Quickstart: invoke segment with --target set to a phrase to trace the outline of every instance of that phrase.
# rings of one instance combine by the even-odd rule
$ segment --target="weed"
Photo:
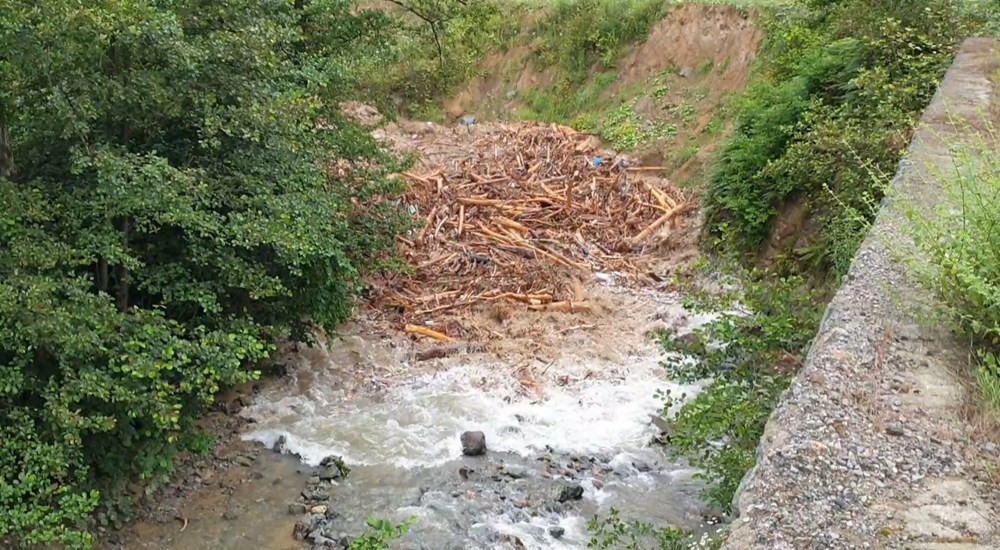
[[[914,203],[907,206],[908,225],[923,261],[911,261],[911,268],[927,288],[933,291],[942,302],[938,309],[944,322],[954,331],[968,339],[975,351],[973,355],[978,363],[976,373],[982,398],[991,405],[1000,419],[1000,303],[1000,232],[996,231],[1000,218],[1000,156],[993,145],[995,135],[976,144],[957,147],[953,152],[954,168],[936,178],[942,192],[938,206],[930,209]]]
[[[685,305],[689,309],[714,312],[718,317],[695,330],[690,338],[679,339],[669,334],[662,335],[661,342],[670,354],[666,363],[671,379],[687,382],[711,380],[697,396],[686,402],[670,421],[671,429],[667,442],[677,455],[686,457],[709,483],[705,491],[706,500],[724,510],[729,510],[734,493],[745,472],[754,464],[755,450],[767,419],[804,356],[818,323],[821,311],[816,293],[808,290],[799,278],[777,278],[761,273],[730,271],[731,290],[713,295],[695,288],[691,282],[695,277],[718,276],[716,267],[705,262],[676,278],[675,282],[692,295]],[[664,396],[664,415],[676,401],[685,398],[668,392]]]
[[[588,530],[591,537],[586,548],[601,550],[618,549],[633,550],[686,550],[690,548],[691,533],[671,527],[655,527],[650,524],[637,521],[628,522],[622,519],[618,510],[611,508],[607,517],[603,518],[595,516],[588,523]]]
[[[352,539],[350,544],[347,550],[383,550],[388,548],[388,542],[392,540],[397,539],[407,532],[412,524],[416,521],[415,517],[408,518],[405,522],[398,524],[394,524],[389,520],[373,517],[369,517],[366,522],[368,530],[365,533]]]
[[[959,39],[965,36],[967,27],[957,3],[950,0],[918,0],[904,4],[887,0],[847,0],[840,2],[814,2],[816,11],[788,11],[772,20],[761,58],[766,59],[744,96],[738,109],[735,133],[723,147],[705,199],[707,235],[727,251],[755,258],[780,207],[793,196],[805,196],[816,223],[815,249],[799,256],[809,258],[810,264],[789,266],[790,271],[815,271],[832,275],[834,279],[846,270],[872,216],[866,205],[882,196],[868,175],[873,168],[892,173],[916,118],[931,97]]]

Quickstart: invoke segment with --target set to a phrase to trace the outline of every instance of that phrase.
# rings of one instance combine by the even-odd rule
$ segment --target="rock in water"
[[[320,464],[321,468],[319,475],[320,479],[325,481],[346,478],[350,471],[350,468],[344,462],[340,456],[328,456],[322,460]]]
[[[480,431],[467,431],[462,434],[460,438],[462,446],[462,451],[465,456],[477,456],[485,454],[486,450],[486,445],[485,434]]]
[[[578,500],[582,499],[584,492],[583,486],[574,484],[572,485],[567,485],[562,487],[560,491],[557,499],[561,504],[571,500]]]
[[[549,528],[549,534],[555,539],[560,539],[565,533],[565,529],[560,526],[553,526]]]

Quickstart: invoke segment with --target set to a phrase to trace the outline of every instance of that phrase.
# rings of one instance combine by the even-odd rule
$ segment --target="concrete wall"
[[[970,430],[960,414],[965,392],[961,372],[968,367],[967,350],[944,331],[915,320],[920,308],[933,300],[909,280],[901,258],[914,256],[901,205],[932,206],[942,193],[934,175],[950,166],[949,146],[981,133],[992,110],[997,54],[993,40],[970,39],[965,42],[922,119],[889,193],[871,232],[857,254],[843,285],[831,302],[806,363],[770,419],[758,450],[757,465],[745,478],[733,504],[739,514],[724,550],[773,549],[894,548],[965,550],[1000,548],[994,529],[997,517],[996,488],[982,479],[980,467],[997,448],[969,438]]]

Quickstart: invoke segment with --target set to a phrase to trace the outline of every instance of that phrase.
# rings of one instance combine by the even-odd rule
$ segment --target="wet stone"
[[[560,490],[557,498],[558,502],[563,503],[573,500],[578,500],[582,499],[584,492],[583,487],[576,484],[563,486]]]
[[[308,501],[313,502],[320,502],[328,500],[331,496],[329,491],[325,488],[308,488],[302,492],[302,496]]]
[[[558,526],[551,526],[548,531],[551,536],[555,539],[560,539],[565,533],[565,528]]]
[[[327,456],[320,462],[321,469],[318,476],[321,480],[335,480],[344,478],[349,474],[349,469],[340,456]]]
[[[485,454],[486,450],[486,443],[485,434],[480,431],[467,431],[462,434],[460,438],[463,454],[467,456],[479,456]]]
[[[294,502],[289,504],[287,508],[289,513],[293,515],[300,515],[305,513],[307,509],[305,503]]]
[[[515,465],[505,465],[502,474],[512,479],[522,479],[526,478],[530,476],[530,472],[527,468]]]
[[[304,540],[312,534],[319,525],[324,516],[308,514],[298,520],[295,525],[293,531],[293,535],[296,540]]]

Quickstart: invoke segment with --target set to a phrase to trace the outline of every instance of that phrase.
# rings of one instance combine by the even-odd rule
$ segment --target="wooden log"
[[[461,342],[457,342],[448,345],[440,346],[418,351],[414,355],[415,361],[424,361],[438,358],[442,358],[461,353],[479,353],[485,351],[485,346],[479,343]]]
[[[660,205],[669,210],[676,206],[676,202],[665,193],[650,182],[642,180],[644,184]]]
[[[501,216],[498,216],[493,219],[501,225],[514,229],[523,233],[530,233],[530,229],[522,224],[515,221]]]
[[[407,333],[417,334],[425,336],[444,342],[450,342],[454,339],[444,334],[426,327],[415,325],[407,324],[404,329]]]
[[[646,239],[662,225],[680,213],[685,209],[686,204],[680,204],[658,218],[634,237],[632,239],[632,243],[636,244],[640,243]]]
[[[567,313],[588,312],[592,312],[594,307],[588,302],[576,302],[569,300],[538,305],[529,305],[528,309],[539,311],[547,311]]]

